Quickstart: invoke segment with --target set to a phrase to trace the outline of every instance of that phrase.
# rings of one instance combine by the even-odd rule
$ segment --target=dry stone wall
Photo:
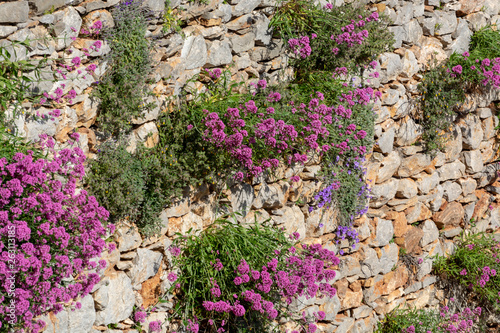
[[[368,156],[367,179],[371,182],[372,194],[368,213],[355,223],[361,242],[351,249],[346,241],[335,243],[335,215],[326,216],[323,227],[319,228],[320,212],[308,212],[308,204],[321,184],[316,177],[320,167],[314,164],[301,166],[294,170],[282,168],[275,177],[264,177],[251,184],[239,184],[225,191],[228,210],[243,212],[242,221],[265,221],[300,233],[304,243],[318,243],[345,252],[337,274],[337,296],[330,300],[300,300],[297,308],[312,312],[322,310],[326,313],[325,321],[319,325],[321,332],[352,333],[372,332],[375,325],[387,312],[404,303],[420,308],[436,306],[445,300],[444,291],[437,287],[437,278],[431,274],[433,255],[451,253],[454,248],[454,238],[464,229],[498,232],[500,224],[500,185],[497,181],[497,110],[492,102],[500,100],[500,94],[492,90],[480,96],[469,96],[466,115],[454,120],[451,140],[446,145],[445,151],[432,157],[413,144],[419,140],[421,129],[410,117],[409,101],[417,94],[416,87],[421,77],[419,71],[434,56],[443,60],[454,51],[467,51],[470,36],[483,26],[500,22],[500,2],[493,0],[464,0],[357,1],[387,15],[395,22],[390,28],[396,39],[394,52],[382,54],[378,59],[381,76],[370,83],[384,93],[374,109],[378,116],[375,127],[376,145]],[[132,146],[145,139],[150,132],[154,136],[145,144],[153,145],[158,132],[155,122],[159,113],[167,108],[170,96],[177,96],[188,80],[203,68],[230,66],[234,79],[249,81],[266,78],[272,83],[291,73],[282,41],[273,37],[268,24],[275,2],[271,0],[212,0],[202,5],[188,1],[172,0],[170,5],[188,25],[180,32],[162,32],[162,16],[151,16],[148,37],[156,40],[154,52],[154,85],[156,108],[142,118],[134,120],[136,127],[131,138]],[[131,318],[133,307],[152,305],[169,286],[166,274],[171,257],[167,250],[175,233],[184,233],[191,228],[200,230],[214,221],[219,212],[214,211],[216,196],[203,186],[162,212],[163,231],[158,237],[144,238],[124,220],[114,235],[119,250],[103,255],[109,266],[102,276],[102,280],[82,302],[82,309],[44,316],[48,326],[45,331],[58,333],[135,332]],[[60,58],[67,49],[78,55],[87,43],[73,33],[99,19],[108,25],[114,22],[109,10],[117,1],[88,1],[34,0],[0,2],[0,45],[10,47],[12,41],[40,38],[50,34],[63,39],[46,43],[33,42],[28,49],[19,49],[15,56],[19,59],[46,55],[53,59]],[[52,134],[62,146],[74,128],[81,134],[79,145],[92,158],[100,135],[96,131],[97,104],[89,98],[90,86],[105,71],[106,63],[99,63],[94,76],[72,82],[80,96],[62,109],[63,115],[54,122],[38,121],[24,115],[12,120],[25,138],[34,139],[41,133]],[[167,320],[171,303],[161,303],[147,321]],[[145,6],[159,15],[165,8],[164,0],[146,0]],[[56,86],[48,81],[35,85],[41,91],[52,91]],[[106,45],[98,53],[85,57],[85,61],[93,61],[110,50]],[[301,180],[291,186],[288,179],[298,172]],[[173,327],[165,324],[162,332],[172,331]],[[34,107],[27,102],[26,111]]]

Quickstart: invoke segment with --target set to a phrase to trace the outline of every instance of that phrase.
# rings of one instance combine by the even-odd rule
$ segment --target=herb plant
[[[100,113],[98,119],[99,127],[106,132],[115,135],[129,131],[132,127],[131,123],[133,118],[137,118],[150,109],[152,105],[143,103],[149,91],[147,83],[148,75],[151,71],[151,65],[150,52],[153,44],[145,38],[147,27],[147,17],[140,0],[134,0],[126,2],[122,2],[113,9],[114,28],[103,29],[103,37],[109,44],[111,51],[108,57],[108,69],[100,82],[93,91],[95,97],[100,98]]]

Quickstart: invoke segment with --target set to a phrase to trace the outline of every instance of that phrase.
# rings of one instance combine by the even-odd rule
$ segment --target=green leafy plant
[[[413,325],[416,329],[412,332],[421,333],[425,333],[429,331],[434,332],[441,320],[440,319],[439,312],[435,310],[428,310],[412,308],[403,309],[398,306],[398,307],[386,315],[384,319],[378,323],[375,333],[397,333],[406,332],[407,328]]]
[[[22,42],[13,42],[10,50],[5,46],[0,46],[0,124],[5,124],[6,116],[6,112],[11,112],[10,119],[16,118],[19,113],[24,111],[22,107],[23,102],[31,101],[32,102],[36,100],[36,96],[31,93],[29,86],[34,80],[27,75],[30,72],[34,73],[35,78],[40,78],[40,70],[44,65],[46,61],[44,60],[35,63],[29,60],[16,60],[15,52],[20,52],[20,46],[28,47],[30,42],[26,40]],[[12,126],[8,126],[12,130]]]
[[[182,30],[183,21],[177,18],[176,14],[176,10],[171,8],[170,4],[170,0],[166,0],[165,4],[166,8],[163,14],[163,30],[164,32],[168,32],[172,29],[177,32],[181,32]]]
[[[500,290],[500,277],[497,273],[500,269],[500,244],[491,234],[481,233],[476,234],[462,235],[453,254],[448,257],[438,255],[434,265],[434,269],[436,273],[451,281],[456,282],[466,287],[477,296],[480,301],[482,301],[497,312],[500,310],[500,307],[498,302]]]
[[[89,161],[89,172],[84,181],[85,185],[90,193],[110,212],[110,220],[115,221],[126,218],[135,223],[143,234],[150,235],[159,231],[160,224],[159,215],[167,203],[167,199],[172,197],[172,175],[174,171],[169,164],[163,164],[161,159],[157,155],[153,154],[151,149],[139,144],[134,153],[129,153],[126,149],[124,142],[120,140],[119,142],[107,142],[100,147],[97,159]]]
[[[151,69],[150,52],[153,44],[144,37],[147,30],[147,22],[146,15],[139,0],[121,3],[113,10],[114,27],[105,29],[102,37],[109,43],[111,50],[108,56],[108,69],[101,81],[93,91],[95,97],[101,100],[98,122],[99,127],[108,133],[115,135],[129,131],[132,127],[131,123],[133,118],[139,117],[145,112],[151,109],[151,103],[145,103],[145,98],[149,93],[149,88],[147,84],[147,79]]]
[[[444,148],[445,136],[450,126],[450,118],[455,112],[459,104],[465,100],[465,93],[463,87],[461,77],[454,77],[450,75],[446,65],[438,65],[435,61],[424,75],[422,79],[422,83],[418,86],[419,96],[417,100],[416,107],[417,114],[415,116],[417,123],[422,126],[422,137],[423,143],[428,151],[436,151]]]

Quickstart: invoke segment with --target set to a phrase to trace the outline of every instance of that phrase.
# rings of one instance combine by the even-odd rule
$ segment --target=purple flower
[[[149,328],[150,332],[157,332],[161,331],[161,321],[153,321],[149,323]]]

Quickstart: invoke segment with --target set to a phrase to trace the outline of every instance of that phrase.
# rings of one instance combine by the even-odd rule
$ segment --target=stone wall
[[[418,307],[436,306],[445,300],[444,291],[437,287],[437,278],[430,274],[433,260],[429,256],[453,252],[453,239],[465,228],[498,232],[500,223],[500,186],[496,181],[498,143],[496,139],[497,111],[492,101],[500,100],[500,94],[492,90],[482,96],[470,96],[464,108],[466,115],[454,120],[452,135],[445,152],[432,157],[413,144],[419,139],[421,129],[410,117],[409,101],[417,94],[416,87],[421,77],[419,72],[432,56],[443,60],[454,51],[466,51],[471,34],[487,24],[499,22],[500,2],[495,0],[427,1],[366,1],[373,9],[388,15],[395,22],[390,28],[396,36],[395,51],[379,56],[381,78],[371,80],[372,85],[383,92],[382,100],[374,106],[378,116],[375,128],[377,144],[368,157],[367,167],[373,195],[368,213],[355,222],[361,241],[353,250],[346,242],[335,243],[333,216],[328,216],[323,227],[319,228],[320,212],[308,213],[308,204],[321,183],[316,181],[319,165],[307,165],[295,170],[281,169],[276,176],[257,180],[252,184],[241,184],[228,189],[226,202],[232,211],[243,212],[246,221],[271,219],[271,223],[299,233],[305,243],[321,243],[333,249],[345,251],[336,280],[338,295],[331,300],[305,300],[298,306],[311,312],[320,309],[328,316],[320,325],[321,332],[372,332],[376,322],[392,309],[404,303]],[[231,64],[234,78],[242,80],[265,78],[274,83],[283,71],[290,73],[281,41],[273,38],[268,26],[274,0],[211,0],[206,6],[177,0],[170,4],[188,24],[181,33],[162,33],[162,19],[152,17],[148,35],[156,39],[154,77],[155,109],[137,122],[132,142],[143,140],[148,133],[157,133],[155,120],[166,107],[170,97],[178,94],[188,79],[205,67],[220,67]],[[49,324],[45,332],[131,332],[133,306],[152,305],[169,286],[166,274],[170,257],[167,249],[174,233],[207,227],[218,214],[214,209],[215,195],[202,186],[174,207],[166,208],[162,214],[163,227],[161,236],[146,239],[124,221],[115,234],[118,250],[104,256],[109,264],[102,280],[82,302],[82,309],[45,316]],[[10,41],[43,36],[51,32],[59,37],[72,36],[71,26],[77,30],[99,19],[111,25],[112,17],[108,10],[118,1],[89,1],[35,0],[27,1],[0,2],[0,45],[8,45]],[[94,124],[98,106],[89,98],[90,86],[105,69],[105,64],[99,64],[94,78],[76,80],[73,84],[80,96],[62,109],[64,115],[53,122],[42,122],[23,115],[14,120],[22,136],[33,139],[43,132],[52,135],[62,144],[67,140],[67,134],[76,128],[81,134],[80,145],[91,158],[97,142]],[[53,59],[63,57],[64,50],[71,49],[75,55],[87,44],[85,40],[78,38],[73,42],[68,40],[32,44],[27,56],[49,55]],[[148,320],[166,320],[171,303],[162,303]],[[147,0],[145,6],[158,13],[165,9],[164,0]],[[291,187],[288,178],[298,171],[302,180]],[[96,61],[97,56],[110,51],[104,46],[99,54],[91,54],[85,61]],[[56,89],[52,83],[45,82],[38,85],[41,90]],[[175,329],[165,324],[162,333]],[[41,15],[52,8],[56,10],[51,14]],[[108,324],[116,324],[116,329],[107,329]],[[25,115],[33,107],[27,103]],[[473,217],[474,227],[469,222]]]

